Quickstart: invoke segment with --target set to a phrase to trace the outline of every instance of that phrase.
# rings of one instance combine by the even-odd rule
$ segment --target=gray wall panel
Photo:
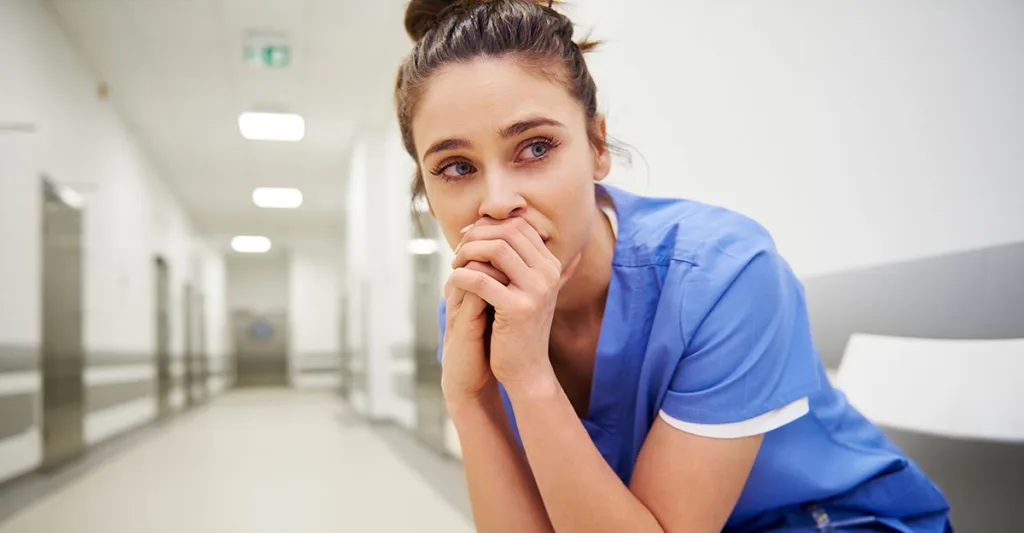
[[[21,434],[35,424],[36,393],[23,393],[14,395],[0,396],[0,440]]]
[[[1010,245],[852,271],[811,277],[804,280],[814,340],[827,367],[838,366],[849,335],[857,332],[899,336],[942,338],[1024,338],[1024,243]]]
[[[886,429],[888,436],[909,455],[944,492],[951,504],[951,518],[958,531],[973,532],[1002,532],[1019,531],[1020,520],[1014,511],[1024,499],[1024,445],[945,438]]]

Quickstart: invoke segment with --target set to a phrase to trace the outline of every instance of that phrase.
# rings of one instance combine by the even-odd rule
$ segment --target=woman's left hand
[[[495,309],[491,335],[490,364],[492,374],[508,389],[530,386],[554,376],[548,355],[551,324],[559,290],[572,275],[580,259],[579,253],[564,269],[561,263],[547,248],[537,231],[521,217],[506,220],[479,222],[467,231],[452,263],[454,271],[450,278],[452,285],[482,298]],[[490,264],[505,274],[510,281],[506,286],[487,274],[465,268],[472,261]]]

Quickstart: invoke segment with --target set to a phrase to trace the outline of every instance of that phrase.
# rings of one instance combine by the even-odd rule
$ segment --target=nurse
[[[418,164],[414,193],[424,195],[456,255],[441,311],[443,392],[460,440],[476,526],[481,531],[537,532],[886,531],[940,532],[951,530],[945,497],[906,456],[831,387],[812,343],[802,288],[763,227],[739,214],[690,200],[643,198],[600,183],[612,167],[604,120],[596,108],[596,88],[583,56],[594,44],[572,42],[573,23],[546,3],[523,0],[411,1],[404,25],[417,44],[400,69],[396,90],[398,117],[406,148]]]

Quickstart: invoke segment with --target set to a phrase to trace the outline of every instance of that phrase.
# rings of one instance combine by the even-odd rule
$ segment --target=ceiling
[[[222,244],[232,234],[264,234],[279,244],[339,232],[344,212],[343,190],[349,145],[359,130],[380,127],[392,118],[391,103],[393,82],[398,63],[411,46],[402,28],[403,0],[48,0],[46,2],[80,52],[109,87],[110,98],[162,176],[190,216],[197,230]],[[306,138],[296,143],[246,140],[239,135],[237,114],[250,110],[280,110],[302,114],[306,123]],[[243,62],[243,36],[251,30],[284,34],[291,49],[291,65],[284,69],[254,69]],[[291,186],[301,188],[306,199],[297,210],[267,210],[256,208],[251,201],[252,188],[259,186]]]

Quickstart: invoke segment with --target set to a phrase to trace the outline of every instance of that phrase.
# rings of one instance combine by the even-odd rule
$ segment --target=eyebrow
[[[423,156],[424,159],[435,153],[451,150],[468,148],[473,145],[468,141],[463,139],[447,139],[435,143],[426,150]]]
[[[544,126],[565,127],[562,123],[552,119],[543,117],[537,117],[516,122],[500,130],[499,135],[504,139],[508,139],[522,134],[532,129]]]
[[[499,135],[504,139],[508,139],[520,135],[538,127],[547,126],[559,127],[564,128],[564,124],[556,120],[543,117],[537,117],[524,120],[518,121],[500,130]],[[469,148],[473,145],[469,140],[453,138],[440,141],[433,144],[425,151],[423,157],[424,159],[433,154],[440,152],[452,150]]]

